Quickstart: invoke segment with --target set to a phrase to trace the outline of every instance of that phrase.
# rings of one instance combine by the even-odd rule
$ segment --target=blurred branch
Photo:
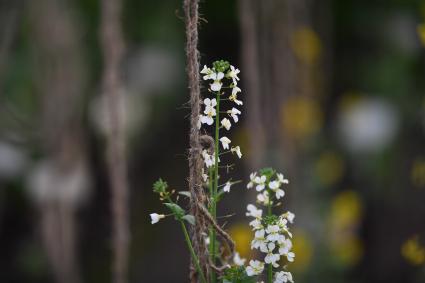
[[[123,95],[121,87],[120,68],[124,47],[120,22],[122,7],[122,2],[119,0],[102,0],[102,7],[101,41],[104,61],[103,86],[103,94],[108,102],[109,120],[110,129],[107,139],[107,152],[110,183],[112,194],[111,202],[113,221],[113,252],[114,256],[113,271],[113,282],[118,283],[123,283],[127,282],[129,233],[128,214],[128,192],[127,169],[125,142],[124,117],[125,115]]]

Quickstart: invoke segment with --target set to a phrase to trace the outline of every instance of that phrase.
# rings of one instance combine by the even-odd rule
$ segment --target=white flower
[[[217,73],[214,73],[209,77],[215,81],[210,85],[211,90],[217,92],[221,90],[222,85],[221,80],[224,76],[225,75],[221,72]]]
[[[264,229],[260,229],[255,232],[255,236],[254,238],[251,242],[251,249],[258,249],[258,248],[263,252],[267,252],[267,243],[265,237],[265,231]]]
[[[151,224],[154,224],[159,222],[161,220],[159,219],[165,218],[165,215],[161,214],[153,213],[151,215],[150,213],[151,220]]]
[[[205,166],[208,168],[214,165],[215,164],[214,159],[215,161],[215,157],[209,154],[207,154],[209,153],[205,150],[202,151],[202,156],[204,160]]]
[[[254,181],[257,184],[256,189],[257,191],[261,191],[265,188],[266,176],[264,175],[260,176],[262,177],[257,176]]]
[[[280,187],[280,183],[278,181],[274,180],[275,181],[271,181],[269,184],[269,188],[274,191]]]
[[[239,87],[235,86],[232,89],[232,93],[229,97],[229,100],[234,102],[238,105],[243,105],[243,102],[242,101],[237,99],[237,93],[241,92],[241,89]]]
[[[228,73],[227,72],[227,77],[231,78],[233,80],[233,84],[235,84],[236,85],[239,80],[238,76],[237,76],[240,72],[240,70],[231,65],[230,64],[230,69]]]
[[[262,211],[261,209],[257,209],[257,207],[251,204],[248,204],[247,207],[248,213],[247,211],[246,216],[251,216],[255,218],[261,218],[262,216]]]
[[[271,242],[276,242],[284,238],[284,236],[279,234],[280,228],[278,225],[268,225],[266,229],[266,231],[269,235],[267,236],[267,240]]]
[[[283,255],[287,255],[290,251],[292,247],[292,243],[290,239],[284,239],[283,241],[279,241],[279,254]]]
[[[227,112],[233,119],[235,123],[237,123],[239,119],[238,115],[242,114],[241,113],[239,110],[233,107],[232,109],[227,111]]]
[[[262,204],[264,205],[268,205],[270,201],[269,194],[267,191],[263,191],[263,192],[258,194],[257,197],[257,201]]]
[[[289,211],[287,212],[283,215],[290,223],[293,223],[295,216],[296,215]]]
[[[245,258],[241,258],[238,252],[237,251],[234,255],[233,260],[234,263],[239,266],[243,266],[244,265],[246,260]]]
[[[205,80],[213,79],[212,78],[212,76],[214,73],[212,70],[205,65],[204,66],[200,73],[203,74],[207,74],[202,78]]]
[[[216,114],[215,107],[217,104],[216,100],[214,97],[213,99],[206,98],[203,102],[205,106],[204,114],[208,114],[207,115],[212,112],[211,116],[215,116]]]
[[[284,283],[289,282],[293,283],[293,278],[291,273],[290,272],[280,271],[275,274],[275,281],[272,283]]]
[[[267,254],[264,260],[266,264],[271,264],[275,267],[278,267],[277,261],[279,261],[280,257],[280,255],[278,254],[273,254],[273,251],[275,247],[275,244],[271,242],[272,243],[268,243],[267,248],[267,250],[262,252],[267,252]]]
[[[224,118],[223,120],[222,118],[221,125],[225,128],[227,129],[225,130],[230,130],[231,126],[230,120],[226,118]]]
[[[284,178],[283,174],[279,173],[277,174],[278,180],[280,183],[288,184],[289,182],[289,180]]]
[[[295,257],[295,254],[292,252],[290,252],[286,254],[287,259],[289,262],[293,262]]]
[[[284,197],[285,193],[282,189],[278,189],[275,191],[276,199],[280,199],[280,198]]]
[[[253,230],[257,230],[262,229],[264,228],[262,224],[261,225],[261,220],[257,218],[255,219],[248,224],[253,227]]]
[[[208,178],[209,178],[208,174],[205,174],[205,171],[203,167],[201,173],[203,181],[206,183],[208,182]]]
[[[214,119],[210,116],[200,115],[200,121],[202,124],[206,124],[211,125],[214,123]]]
[[[261,274],[263,272],[264,268],[264,263],[257,260],[252,260],[249,262],[249,266],[246,267],[246,272],[248,276],[252,276]]]
[[[228,183],[227,181],[223,189],[224,192],[230,192],[230,190],[232,183],[228,181]]]
[[[242,154],[239,146],[235,146],[237,147],[232,147],[231,150],[232,153],[236,153],[239,158],[243,157],[242,156]]]
[[[223,149],[229,149],[229,145],[231,142],[231,140],[224,136],[221,139],[220,137],[220,141],[222,144]]]
[[[254,172],[255,173],[251,173],[250,176],[250,181],[247,185],[248,190],[249,189],[253,187],[255,178],[256,177],[256,173]]]

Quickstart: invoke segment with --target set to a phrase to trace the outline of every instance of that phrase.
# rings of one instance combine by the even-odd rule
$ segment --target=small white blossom
[[[268,232],[267,240],[271,242],[276,242],[283,238],[284,238],[284,236],[279,234],[280,228],[278,225],[268,225],[266,229],[267,234]]]
[[[227,129],[225,130],[230,130],[231,126],[230,120],[226,118],[223,118],[221,122],[221,125],[225,128]]]
[[[224,76],[225,75],[221,72],[218,73],[213,73],[210,77],[210,78],[215,81],[210,85],[211,90],[217,92],[221,90],[222,85],[221,80]]]
[[[290,251],[292,247],[292,243],[290,239],[284,239],[283,241],[279,241],[279,254],[283,255],[287,255]]]
[[[295,216],[296,215],[289,211],[287,212],[283,215],[291,224],[292,224],[294,220]]]
[[[240,70],[231,65],[230,64],[230,69],[228,73],[227,72],[227,77],[231,78],[233,80],[233,84],[237,85],[237,81],[239,81],[239,77],[237,76],[240,72]]]
[[[257,230],[262,229],[264,228],[262,224],[260,219],[257,218],[255,219],[248,224],[253,227],[253,230]]]
[[[235,123],[237,123],[239,119],[238,115],[242,114],[241,113],[239,110],[233,107],[232,109],[227,111],[227,112],[233,119]]]
[[[242,156],[242,154],[239,146],[235,146],[237,147],[232,147],[231,150],[232,153],[236,153],[239,158],[243,157]]]
[[[210,116],[206,115],[200,115],[200,122],[203,124],[212,125],[214,123],[214,119]]]
[[[254,181],[257,184],[256,189],[257,191],[261,191],[265,188],[266,176],[264,175],[260,176],[262,177],[257,176]]]
[[[236,87],[232,89],[232,93],[229,97],[229,100],[234,102],[238,105],[243,105],[243,102],[242,101],[237,99],[237,92],[235,92],[235,89],[239,89],[239,91],[241,90],[237,87]]]
[[[230,192],[230,190],[232,183],[228,181],[228,183],[227,181],[223,189],[224,192]]]
[[[255,232],[255,236],[253,240],[251,242],[251,249],[259,249],[264,252],[267,252],[267,242],[265,236],[265,231],[264,229],[260,229]]]
[[[224,136],[220,138],[220,141],[222,144],[223,149],[229,149],[229,145],[231,142],[231,140]]]
[[[214,165],[215,163],[215,157],[209,154],[207,154],[209,153],[205,150],[202,151],[202,156],[204,160],[205,166],[208,168]]]
[[[280,258],[280,255],[278,254],[274,254],[273,251],[275,247],[275,244],[271,242],[272,243],[268,243],[267,248],[267,250],[262,252],[267,252],[267,254],[264,260],[266,264],[271,264],[275,267],[278,267],[277,261],[278,262]]]
[[[260,204],[267,205],[268,205],[270,201],[269,194],[267,191],[263,191],[263,192],[258,194],[257,196],[257,200]]]
[[[273,191],[275,192],[276,196],[277,200],[278,199],[282,198],[285,194],[285,192],[281,189],[280,188],[281,183],[279,181],[275,180],[269,183],[269,188]]]
[[[165,218],[165,215],[161,214],[153,213],[151,215],[150,213],[151,220],[151,224],[154,224],[159,222],[161,220],[159,219]]]
[[[257,260],[252,260],[249,262],[249,266],[246,267],[246,272],[248,276],[253,276],[258,275],[262,273],[264,269],[264,263]]]
[[[253,187],[254,185],[256,174],[255,172],[253,173],[251,173],[250,176],[250,181],[247,185],[248,190],[249,189]]]
[[[295,257],[295,254],[292,252],[290,252],[286,254],[287,259],[289,262],[293,262]]]
[[[238,252],[237,251],[234,255],[233,260],[234,264],[238,265],[239,266],[243,266],[245,264],[246,260],[245,258],[241,258]]]
[[[200,73],[206,75],[202,78],[205,80],[213,79],[212,78],[212,76],[214,73],[212,70],[205,65],[204,66]]]
[[[251,216],[255,218],[261,218],[262,216],[262,211],[261,209],[257,209],[257,207],[251,204],[248,204],[247,207],[248,213],[247,211],[246,216]]]
[[[279,173],[277,173],[278,180],[280,183],[287,184],[289,183],[289,180],[284,178],[283,174]]]
[[[275,281],[272,283],[285,283],[289,282],[294,283],[292,275],[290,272],[280,271],[275,274]]]

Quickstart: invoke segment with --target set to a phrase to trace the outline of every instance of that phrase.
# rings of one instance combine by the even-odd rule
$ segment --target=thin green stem
[[[215,133],[215,153],[214,176],[214,184],[213,193],[211,197],[212,201],[212,216],[216,221],[216,211],[218,187],[218,172],[219,144],[220,114],[220,94],[221,93],[217,92],[216,97],[216,103],[217,101],[216,110]],[[211,250],[211,260],[214,265],[216,262],[216,249],[217,251],[216,242],[216,233],[214,229],[211,234],[210,243],[211,247],[210,252]],[[211,272],[211,282],[216,283],[216,274],[213,272]]]
[[[188,232],[186,227],[183,221],[181,219],[180,221],[185,238],[185,240],[189,249],[193,260],[194,260],[198,274],[200,275],[201,282],[203,283],[207,283],[207,281],[203,272],[200,266],[199,260],[193,248]]]
[[[273,277],[273,268],[272,264],[268,264],[267,271],[267,283],[272,283]],[[267,206],[268,212],[268,216],[271,216],[272,214],[272,205],[271,198],[271,194],[269,191],[269,202]]]

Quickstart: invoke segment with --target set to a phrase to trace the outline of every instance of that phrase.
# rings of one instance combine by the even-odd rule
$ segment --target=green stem
[[[268,264],[267,271],[267,283],[272,283],[273,277],[273,268],[272,264]],[[269,191],[269,202],[267,207],[268,209],[268,216],[271,216],[272,214],[272,207],[271,198],[271,194]]]
[[[200,266],[199,260],[193,248],[188,232],[186,227],[183,221],[181,219],[180,221],[185,238],[185,240],[190,251],[192,258],[194,261],[199,275],[202,283],[207,283],[205,276]]]
[[[216,103],[217,101],[216,110],[215,133],[215,153],[214,176],[214,185],[212,197],[212,216],[216,221],[216,210],[218,186],[218,173],[219,143],[219,139],[220,117],[220,94],[221,93],[217,92],[216,97]],[[213,228],[210,239],[211,250],[211,260],[214,265],[216,262],[216,249],[217,251],[216,242],[216,233]],[[216,283],[216,274],[213,272],[211,272],[211,282]]]

